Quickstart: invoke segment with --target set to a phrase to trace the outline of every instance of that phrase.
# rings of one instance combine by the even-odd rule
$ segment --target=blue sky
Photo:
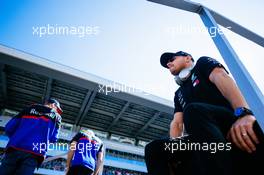
[[[174,51],[183,50],[192,54],[195,59],[205,55],[213,57],[222,62],[224,61],[209,36],[205,31],[195,30],[204,28],[198,15],[143,0],[82,0],[78,1],[68,0],[61,1],[57,0],[48,0],[44,1],[36,0],[22,0],[16,1],[4,0],[0,0],[0,43],[68,66],[120,83],[143,90],[154,95],[171,100],[177,87],[170,73],[159,65],[159,57],[165,51]],[[204,0],[195,0],[220,13],[264,37],[264,23],[262,23],[264,16],[263,9],[264,1],[258,0],[247,1],[231,0],[216,1]],[[263,70],[262,69],[264,52],[263,48],[227,30],[223,29],[226,36],[259,87],[264,92]],[[76,35],[46,35],[41,37],[33,33],[33,28],[42,27],[47,27],[48,25],[52,26],[85,27],[96,29],[97,33],[87,35],[83,37]]]

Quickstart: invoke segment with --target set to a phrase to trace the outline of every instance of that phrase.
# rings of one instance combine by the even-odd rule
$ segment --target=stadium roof
[[[41,103],[51,96],[57,98],[60,102],[64,111],[63,116],[63,122],[79,126],[87,127],[114,134],[145,140],[150,140],[162,137],[167,135],[169,126],[173,113],[173,103],[169,101],[156,96],[144,93],[125,86],[76,69],[41,58],[15,49],[0,45],[0,68],[1,72],[0,81],[0,103],[1,107],[18,111],[22,110],[24,107],[33,103]],[[116,91],[110,89],[115,85]],[[106,89],[111,92],[106,93]]]

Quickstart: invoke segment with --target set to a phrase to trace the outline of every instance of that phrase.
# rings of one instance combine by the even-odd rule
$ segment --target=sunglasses
[[[176,56],[173,56],[173,57],[169,59],[167,63],[173,62],[176,58]]]

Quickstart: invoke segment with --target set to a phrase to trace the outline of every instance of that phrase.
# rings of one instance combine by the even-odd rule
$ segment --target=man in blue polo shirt
[[[32,105],[24,110],[14,117],[7,123],[5,127],[5,131],[8,137],[9,137],[9,141],[6,147],[5,154],[0,167],[0,175],[28,175],[33,174],[34,170],[41,164],[45,157],[49,143],[50,142],[56,142],[58,138],[58,134],[61,122],[61,116],[62,110],[58,101],[54,98],[50,98],[44,105],[40,104],[36,104]]]
[[[79,133],[75,135],[71,142],[70,148],[68,153],[67,164],[66,162],[67,170],[67,175],[98,175],[99,172],[102,167],[103,159],[103,144],[101,140],[97,137],[95,136],[93,131],[92,130],[88,130],[82,129]]]

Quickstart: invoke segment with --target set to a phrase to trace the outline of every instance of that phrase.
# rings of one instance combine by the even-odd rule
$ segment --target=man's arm
[[[76,141],[72,141],[70,145],[70,148],[68,152],[66,164],[66,175],[70,167],[72,158],[73,158],[74,153],[76,149],[76,146],[77,142]]]
[[[233,141],[239,148],[246,151],[250,153],[256,150],[255,144],[259,143],[259,142],[255,133],[253,130],[253,125],[256,120],[254,116],[250,115],[247,115],[243,117],[238,119],[233,125],[230,130],[227,137]],[[218,68],[214,68],[209,77],[210,81],[216,85],[216,86],[225,98],[229,101],[233,108],[234,109],[238,108],[239,107],[247,107],[248,109],[248,105],[242,94],[237,86],[235,82],[226,72],[223,68],[216,67]],[[241,137],[246,134],[247,134],[246,137]]]
[[[101,152],[98,152],[97,156],[96,167],[95,171],[94,171],[93,175],[98,175],[100,171],[103,164],[103,151],[99,151]]]
[[[229,76],[223,68],[218,68],[217,66],[211,73],[209,77],[210,81],[215,84],[225,98],[229,101],[233,108],[234,109],[236,109],[238,107],[247,107],[248,109],[248,105],[240,91],[233,79]]]
[[[170,137],[174,138],[177,137],[181,136],[183,132],[183,112],[176,112],[174,115],[174,117],[172,121],[171,120],[170,129]]]

